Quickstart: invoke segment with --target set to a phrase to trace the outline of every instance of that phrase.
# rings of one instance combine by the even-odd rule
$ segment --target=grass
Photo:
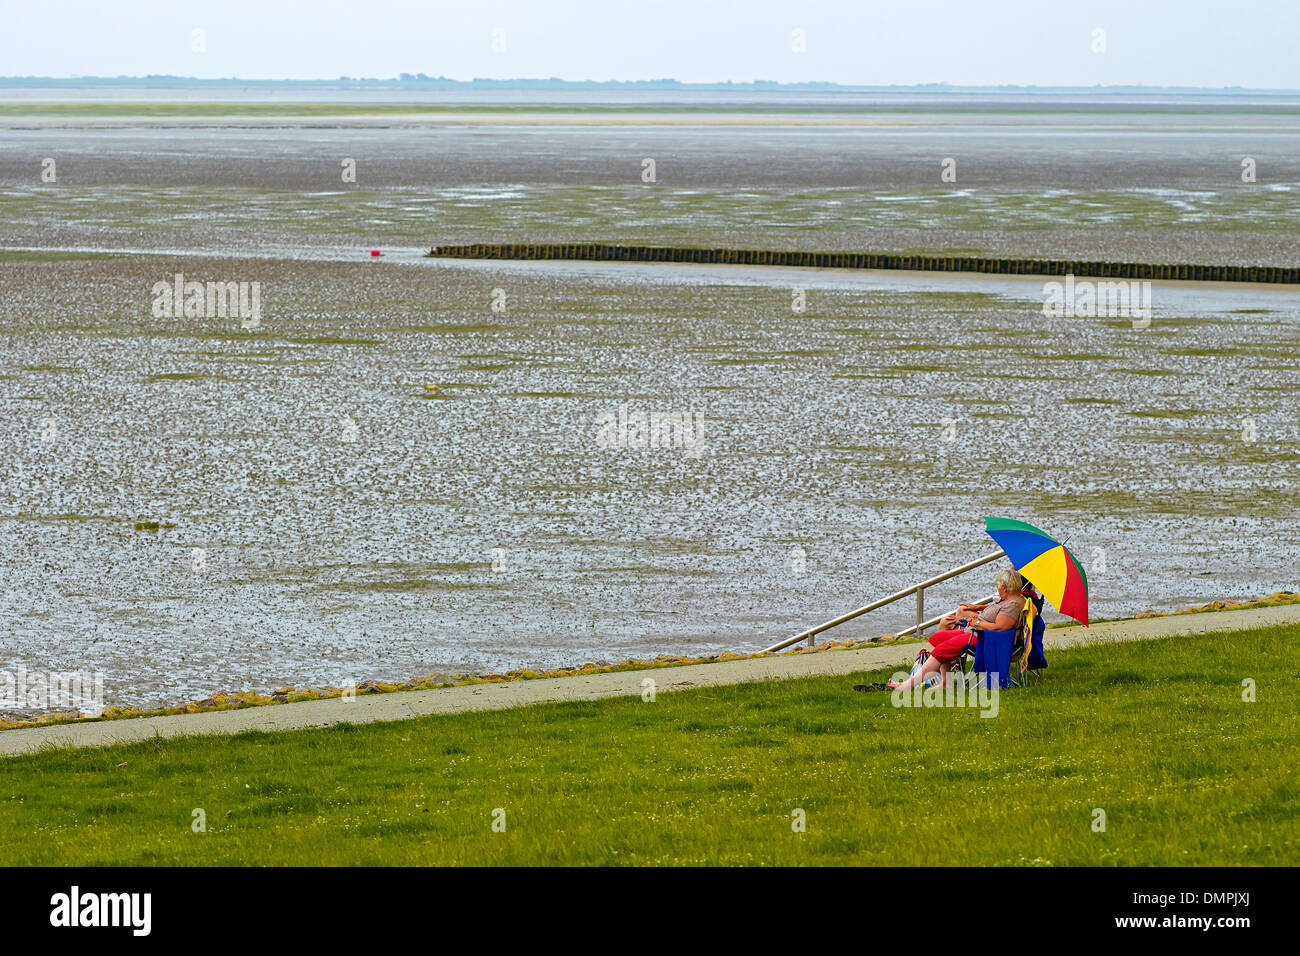
[[[162,522],[154,520],[142,520],[134,523],[134,530],[139,531],[158,531],[162,529],[171,529],[176,527],[176,524],[171,522]]]
[[[1235,610],[1282,606],[1300,603],[1300,594],[1285,589],[1258,599],[1234,600],[1218,600],[1201,605],[1193,606],[1174,611],[1159,611],[1151,610],[1140,612],[1135,615],[1135,619],[1177,615],[1207,613],[1225,610]],[[1093,618],[1094,622],[1104,620],[1104,618]],[[1048,626],[1060,626],[1058,623]]]
[[[887,694],[854,694],[850,685],[882,674],[813,678],[662,693],[655,702],[616,699],[285,733],[161,740],[92,750],[43,752],[0,762],[0,864],[830,864],[921,863],[1040,865],[1291,864],[1300,863],[1300,788],[1293,771],[1293,741],[1300,704],[1295,668],[1275,666],[1294,650],[1300,627],[1290,626],[1075,649],[1054,653],[1046,680],[1029,690],[1006,691],[995,719],[982,719],[976,710],[894,708]],[[1257,703],[1242,702],[1244,678],[1257,680]],[[806,833],[791,830],[794,810],[806,813]],[[491,829],[496,808],[505,810],[506,832]],[[1105,832],[1092,830],[1097,808],[1106,813]],[[206,831],[192,830],[196,809],[206,814]]]

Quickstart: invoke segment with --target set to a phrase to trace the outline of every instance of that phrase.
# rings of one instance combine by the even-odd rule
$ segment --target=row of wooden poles
[[[764,265],[827,268],[874,269],[1088,277],[1147,280],[1223,281],[1300,284],[1300,267],[1287,267],[1120,262],[864,253],[686,248],[585,243],[581,244],[476,244],[432,247],[429,257],[522,260],[574,260]]]

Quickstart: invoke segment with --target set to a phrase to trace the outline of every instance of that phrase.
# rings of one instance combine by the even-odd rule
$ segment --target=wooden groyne
[[[967,272],[1006,275],[1066,276],[1115,279],[1206,281],[1300,284],[1300,267],[1218,265],[920,255],[877,253],[792,251],[741,249],[715,249],[585,243],[561,244],[475,244],[433,247],[427,256],[468,259],[529,260],[564,260],[759,265],[798,267],[897,270],[943,272]]]

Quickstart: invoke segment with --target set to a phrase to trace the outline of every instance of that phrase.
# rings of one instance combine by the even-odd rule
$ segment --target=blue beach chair
[[[1027,686],[1033,673],[1047,667],[1043,651],[1043,634],[1046,627],[1041,615],[1043,600],[1041,596],[1028,598],[1020,619],[1014,628],[1001,631],[986,630],[981,632],[972,654],[971,671],[989,674],[990,687],[992,673],[997,673],[1000,687]]]
[[[969,684],[973,682],[975,673],[987,673],[990,686],[992,673],[997,672],[1000,687],[1027,686],[1034,672],[1048,667],[1043,652],[1043,638],[1045,623],[1042,617],[1043,598],[1039,595],[1029,598],[1015,628],[1002,631],[982,631],[963,649],[953,670]],[[914,675],[932,654],[928,648],[921,648],[910,672]]]

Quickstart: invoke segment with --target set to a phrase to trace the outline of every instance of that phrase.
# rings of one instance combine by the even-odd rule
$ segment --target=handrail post
[[[914,632],[920,635],[920,631],[933,626],[937,626],[942,620],[945,615],[937,615],[923,622],[919,629],[914,625],[909,626],[898,632],[892,635],[897,639]],[[998,595],[995,593],[992,595],[981,599],[977,601],[969,602],[977,606],[983,606],[997,600]]]
[[[924,615],[924,587],[918,587],[916,594],[916,633],[919,635],[923,627]]]

